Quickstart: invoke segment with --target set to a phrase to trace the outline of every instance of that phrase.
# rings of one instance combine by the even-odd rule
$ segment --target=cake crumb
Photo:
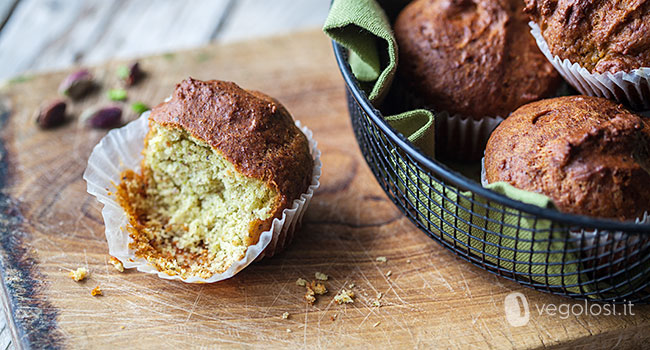
[[[88,275],[88,270],[85,268],[81,267],[69,272],[69,277],[75,281],[79,282],[80,281],[84,280]]]
[[[288,319],[290,315],[289,312],[284,312],[281,317],[283,318],[281,319]]]
[[[291,333],[293,331],[291,329],[287,328],[286,331],[287,333]]]
[[[406,263],[407,262],[409,265],[411,263],[411,259],[407,259]]]
[[[386,274],[386,275],[384,276],[389,277],[392,275],[392,271],[389,270]]]
[[[103,296],[103,293],[99,286],[97,286],[91,291],[91,295],[94,296]]]
[[[328,280],[328,275],[325,274],[321,272],[316,272],[315,275],[315,277],[317,280],[326,281]]]
[[[354,301],[353,299],[355,296],[354,292],[343,289],[334,297],[334,301],[338,304],[344,304],[353,303]]]
[[[378,262],[386,263],[387,262],[387,258],[384,256],[379,256],[381,257],[377,257],[376,260]]]
[[[375,328],[381,324],[381,321],[377,321],[373,326],[373,328]]]
[[[332,315],[334,316],[330,316],[330,320],[333,322],[336,320],[338,315],[336,314]]]
[[[119,329],[125,329],[125,326],[123,325],[119,327],[121,328]]]
[[[355,287],[355,284],[354,283],[350,283],[348,287],[351,289]]]
[[[378,298],[378,300],[382,298],[383,294],[380,292],[378,292],[376,298],[377,300]]]
[[[303,287],[305,287],[307,283],[307,280],[306,280],[302,278],[298,278],[296,282],[296,285]]]
[[[381,307],[381,304],[379,300],[376,300],[372,302],[372,306],[375,307]]]
[[[325,287],[323,283],[318,283],[314,281],[311,282],[310,287],[314,292],[314,293],[318,295],[322,295],[327,293],[327,289]]]
[[[119,271],[120,272],[124,272],[124,267],[121,261],[118,259],[112,256],[111,255],[110,260],[111,264],[115,267],[115,269]]]
[[[306,287],[306,292],[304,296],[304,299],[311,305],[313,305],[316,300],[314,291],[309,286]]]

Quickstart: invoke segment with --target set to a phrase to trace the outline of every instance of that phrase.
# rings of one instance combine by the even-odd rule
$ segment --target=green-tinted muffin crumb
[[[127,91],[123,89],[112,89],[108,91],[108,96],[110,100],[115,101],[122,101],[126,100],[127,96]]]
[[[143,227],[140,232],[132,233],[135,242],[130,246],[136,250],[136,255],[142,256],[161,269],[185,276],[199,275],[205,278],[224,271],[234,262],[244,257],[248,244],[254,244],[249,236],[256,223],[270,218],[277,196],[276,192],[261,180],[245,176],[237,171],[234,166],[217,151],[204,142],[193,137],[187,132],[172,128],[168,129],[153,123],[152,132],[146,144],[145,157],[144,183],[140,183],[137,176],[125,187],[130,188],[128,202],[134,208],[135,216]]]
[[[141,102],[134,102],[131,106],[131,108],[135,113],[140,114],[141,114],[151,109],[145,104]]]

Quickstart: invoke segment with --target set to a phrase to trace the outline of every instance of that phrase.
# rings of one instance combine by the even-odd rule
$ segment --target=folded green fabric
[[[485,261],[505,271],[516,271],[519,279],[543,285],[555,286],[560,290],[576,293],[588,293],[604,288],[602,283],[581,273],[584,269],[574,243],[567,243],[568,228],[552,225],[550,221],[534,219],[518,211],[486,200],[469,192],[464,192],[449,186],[445,188],[439,180],[404,162],[401,154],[395,149],[387,159],[380,159],[386,172],[383,176],[390,179],[408,202],[408,206],[417,210],[411,212],[415,220],[433,232],[437,232],[442,240],[474,255],[484,257]],[[398,48],[391,26],[391,21],[409,0],[334,0],[324,28],[326,34],[349,50],[349,63],[355,76],[373,104],[378,106],[386,96],[392,83],[398,63]],[[389,124],[427,154],[434,156],[434,116],[429,110],[415,110],[384,118]],[[506,183],[494,183],[487,188],[516,200],[546,208],[553,208],[553,202],[546,196],[517,189]]]
[[[386,97],[396,72],[398,60],[398,50],[389,19],[378,2],[374,0],[335,0],[332,4],[328,17],[324,26],[325,33],[349,50],[349,63],[353,73],[366,92],[370,101],[377,105]],[[425,153],[433,157],[435,150],[434,134],[435,130],[434,116],[430,111],[421,109],[407,112],[394,116],[386,117],[386,121],[399,132],[406,136],[408,140]],[[409,1],[384,1],[397,10],[405,5]],[[387,62],[382,64],[381,56],[387,57]]]

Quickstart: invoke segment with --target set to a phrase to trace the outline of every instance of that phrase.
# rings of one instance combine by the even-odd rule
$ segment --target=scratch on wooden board
[[[7,135],[0,135],[0,254],[2,269],[3,294],[8,305],[12,312],[9,321],[14,327],[20,342],[34,348],[61,348],[61,333],[57,331],[56,320],[58,311],[44,299],[40,297],[44,278],[35,270],[36,262],[29,254],[22,242],[26,234],[21,228],[24,223],[24,219],[20,213],[16,202],[5,193],[10,175],[11,177],[9,154],[5,144]],[[10,111],[6,104],[0,101],[0,131],[4,131],[8,122]]]
[[[196,305],[197,306],[200,299],[202,293],[205,287],[203,284],[199,289],[199,291],[190,311],[185,321],[187,323],[190,319],[196,309]]]
[[[459,265],[458,270],[460,275],[461,275],[463,282],[465,286],[465,289],[469,297],[472,298],[472,294],[466,279],[462,271],[462,269]]]

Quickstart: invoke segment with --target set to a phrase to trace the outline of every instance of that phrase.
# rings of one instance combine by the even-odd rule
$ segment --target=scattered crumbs
[[[91,291],[91,295],[94,296],[102,296],[103,294],[103,293],[99,286],[97,286]]]
[[[315,274],[315,278],[318,280],[327,281],[329,276],[321,272],[316,272]]]
[[[303,287],[305,287],[307,284],[307,280],[306,280],[302,278],[298,278],[296,282],[296,285]]]
[[[313,305],[316,300],[314,291],[313,291],[309,285],[307,285],[306,288],[306,292],[304,296],[304,299],[311,305]]]
[[[138,115],[150,110],[150,107],[149,107],[145,104],[142,102],[134,102],[131,106],[131,108],[134,112],[138,114]]]
[[[110,100],[115,101],[123,101],[127,99],[127,91],[123,89],[110,89],[108,92],[108,96]]]
[[[353,299],[355,296],[354,292],[343,289],[334,297],[334,301],[338,304],[344,304],[353,303],[354,301]]]
[[[286,331],[287,333],[291,333],[293,331],[291,329],[287,328]]]
[[[381,299],[383,295],[381,292],[378,292],[376,298],[377,299]]]
[[[355,284],[354,283],[350,283],[348,287],[351,289],[355,287]]]
[[[79,282],[80,281],[84,280],[88,275],[88,270],[85,268],[81,267],[69,272],[69,277],[75,281]]]
[[[373,328],[374,328],[380,325],[381,323],[381,321],[376,322],[373,326]]]
[[[126,79],[129,77],[130,71],[129,73],[129,69],[126,65],[122,65],[118,67],[116,71],[116,75],[121,79]]]
[[[373,301],[371,305],[374,307],[381,307],[381,304],[379,300],[374,300],[376,301]]]
[[[389,277],[392,275],[392,271],[389,270],[386,274],[386,275],[384,276]]]
[[[310,287],[314,292],[314,293],[318,295],[322,295],[327,293],[327,289],[325,287],[323,283],[312,281],[311,285],[310,283]]]
[[[411,263],[411,259],[407,259],[406,263],[410,264]]]
[[[125,329],[125,326],[123,325],[119,327],[121,328],[119,329]]]
[[[124,272],[124,267],[121,261],[118,259],[112,256],[111,255],[110,260],[111,264],[120,272]]]
[[[381,257],[377,257],[376,260],[378,262],[386,263],[387,262],[387,258],[384,256],[379,256]]]
[[[284,312],[281,317],[283,318],[281,319],[288,319],[290,315],[289,312]]]

